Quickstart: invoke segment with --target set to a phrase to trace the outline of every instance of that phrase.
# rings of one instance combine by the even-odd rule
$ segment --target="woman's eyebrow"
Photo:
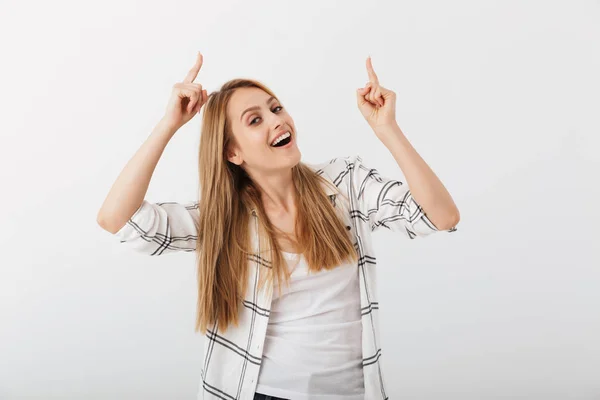
[[[244,114],[250,111],[257,110],[261,108],[258,106],[252,106],[243,111],[240,118],[241,121],[244,115]],[[276,97],[272,96],[266,101],[266,104],[268,104],[272,101],[276,99],[274,98]]]

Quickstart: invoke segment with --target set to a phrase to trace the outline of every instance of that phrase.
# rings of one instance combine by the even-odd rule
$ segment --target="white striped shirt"
[[[373,250],[371,233],[383,227],[404,235],[408,238],[422,237],[438,231],[413,198],[407,185],[400,181],[383,177],[373,168],[366,166],[359,155],[335,158],[317,165],[306,164],[335,184],[337,191],[323,185],[327,194],[343,219],[347,229],[351,231],[359,257],[357,265],[359,275],[362,322],[362,362],[365,390],[365,399],[388,399],[381,363],[382,352],[379,330],[379,311],[376,274],[376,258]],[[257,234],[258,215],[252,210],[253,221],[250,225],[252,241],[256,254],[251,255],[248,260],[250,268],[247,293],[241,310],[239,327],[229,326],[225,332],[218,331],[216,324],[206,332],[204,344],[204,357],[197,399],[250,400],[254,398],[270,311],[272,292],[266,289],[259,290],[257,285],[260,272],[269,267],[267,261],[259,257],[260,245]],[[161,255],[176,251],[196,251],[198,202],[180,203],[151,203],[144,200],[141,206],[125,225],[115,234],[123,243],[140,252],[150,255]],[[457,228],[450,228],[447,232],[453,232]]]

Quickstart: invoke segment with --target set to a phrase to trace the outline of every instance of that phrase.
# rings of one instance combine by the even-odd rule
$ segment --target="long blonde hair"
[[[275,274],[281,287],[282,276],[289,284],[289,273],[276,239],[284,234],[272,225],[265,213],[258,188],[242,167],[227,161],[227,150],[235,141],[227,115],[227,107],[235,89],[247,87],[256,87],[276,98],[275,94],[263,84],[257,81],[245,79],[234,79],[225,83],[220,90],[212,93],[204,106],[199,151],[199,210],[198,237],[196,251],[197,262],[198,294],[196,330],[205,333],[208,327],[218,321],[218,329],[224,331],[231,322],[238,327],[238,314],[246,293],[249,260],[260,262],[261,274],[267,278],[260,283],[272,285]],[[297,220],[295,226],[295,238],[289,238],[304,256],[310,271],[329,270],[346,261],[358,261],[358,254],[346,229],[321,184],[333,185],[304,163],[300,162],[291,169],[296,191]],[[257,216],[261,241],[261,253],[258,260],[251,246],[249,223]]]

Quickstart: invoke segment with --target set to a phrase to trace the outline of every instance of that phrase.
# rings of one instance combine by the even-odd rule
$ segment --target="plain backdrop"
[[[397,121],[409,140],[447,187],[462,213],[458,231],[411,241],[390,231],[374,233],[378,266],[384,377],[390,399],[432,400],[543,399],[600,399],[600,284],[598,171],[600,164],[600,2],[596,1],[171,1],[2,1],[0,12],[1,211],[0,247],[0,399],[194,399],[201,379],[202,336],[195,333],[196,278],[194,253],[151,257],[130,252],[96,224],[96,215],[115,178],[163,115],[173,84],[184,78],[200,50],[205,64],[196,81],[211,91],[235,76],[259,79],[274,90],[295,120],[303,162],[319,162],[338,156],[358,154],[384,176],[405,179],[392,156],[370,129],[357,108],[355,90],[368,82],[365,61],[370,54],[382,85],[397,92]],[[176,134],[158,165],[146,197],[151,201],[185,201],[197,198],[197,161],[201,116],[197,116]]]

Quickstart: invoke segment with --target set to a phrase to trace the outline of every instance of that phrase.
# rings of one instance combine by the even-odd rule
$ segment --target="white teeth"
[[[284,139],[285,139],[291,135],[290,132],[285,132],[285,133],[281,135],[277,138],[276,139],[271,145],[272,146],[276,145],[279,142]]]

